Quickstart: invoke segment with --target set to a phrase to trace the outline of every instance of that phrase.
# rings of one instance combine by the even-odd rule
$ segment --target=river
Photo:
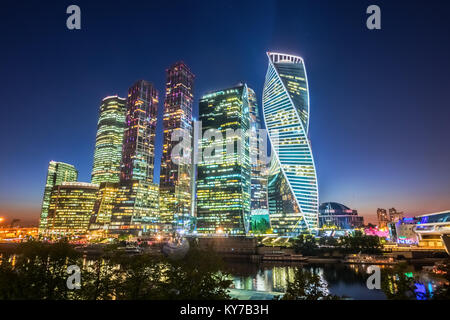
[[[367,265],[325,264],[315,265],[288,263],[263,263],[257,264],[240,261],[226,261],[228,271],[232,275],[233,287],[231,294],[234,298],[241,299],[272,299],[274,295],[281,294],[285,292],[288,280],[292,280],[294,276],[295,268],[300,267],[305,268],[318,274],[324,282],[328,285],[328,289],[331,294],[350,299],[365,300],[385,300],[386,296],[382,290],[375,289],[371,290],[366,286],[367,279],[370,275],[367,272]],[[433,292],[439,282],[437,278],[427,273],[421,271],[421,266],[409,265],[407,274],[410,276],[418,276],[428,292]],[[380,268],[391,268],[391,266],[382,266],[381,264]]]

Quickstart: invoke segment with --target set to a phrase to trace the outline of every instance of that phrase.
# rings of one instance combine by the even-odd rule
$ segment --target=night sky
[[[450,36],[450,1],[322,1],[217,1],[70,1],[2,1],[0,8],[0,107],[1,113],[0,216],[19,218],[29,223],[38,221],[48,162],[52,160],[74,164],[79,171],[79,181],[90,181],[99,105],[102,97],[114,94],[126,96],[127,89],[135,80],[144,79],[153,82],[160,92],[160,108],[164,99],[165,68],[182,59],[196,75],[195,94],[195,114],[198,114],[198,98],[208,91],[233,86],[241,80],[256,90],[260,103],[267,63],[266,51],[277,51],[303,56],[307,68],[311,102],[310,135],[317,168],[321,202],[336,201],[355,209],[372,221],[378,207],[395,207],[411,215],[450,209],[450,132],[449,128],[450,112]],[[371,31],[366,28],[366,7],[375,3],[381,7],[382,30]],[[66,9],[71,3],[81,6],[82,30],[68,30]],[[158,134],[156,167],[159,163],[161,140],[161,121]]]

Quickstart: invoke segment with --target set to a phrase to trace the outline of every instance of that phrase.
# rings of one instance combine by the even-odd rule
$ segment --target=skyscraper
[[[262,232],[269,228],[269,223],[267,195],[267,183],[268,167],[266,161],[266,154],[263,154],[266,150],[264,135],[260,131],[261,127],[261,123],[256,95],[254,91],[249,88],[248,92],[250,124],[250,149],[251,171],[251,203],[252,231],[257,232]],[[256,227],[258,226],[266,227],[262,229]]]
[[[273,155],[268,182],[268,195],[271,226],[274,232],[280,235],[295,236],[301,232],[315,230],[318,225],[318,187],[314,160],[308,135],[309,123],[309,97],[307,77],[304,62],[301,57],[285,54],[267,52],[269,62],[263,92],[263,114],[270,141],[272,145]]]
[[[162,224],[166,226],[166,230],[189,229],[191,220],[191,177],[192,171],[191,158],[192,122],[193,92],[194,76],[187,66],[182,62],[178,62],[166,70],[166,93],[164,105],[163,128],[163,149],[160,176],[160,211]],[[185,139],[186,146],[179,155],[175,152],[174,147],[181,142],[180,138]],[[174,141],[171,139],[177,137]]]
[[[248,230],[250,218],[250,184],[251,168],[249,156],[249,90],[246,84],[240,84],[234,87],[217,91],[204,95],[201,99],[199,105],[200,120],[202,124],[204,133],[201,142],[201,153],[202,157],[198,165],[197,194],[197,231],[204,234],[219,233],[234,235],[244,235]]]
[[[128,90],[126,124],[123,142],[121,170],[120,182],[118,186],[110,186],[118,189],[111,214],[111,222],[108,229],[134,233],[138,233],[155,230],[158,218],[159,196],[159,187],[153,183],[154,156],[158,101],[158,92],[151,83],[140,79]]]
[[[48,212],[50,201],[51,193],[54,187],[59,185],[64,182],[70,182],[77,181],[78,176],[78,172],[73,165],[61,162],[50,161],[48,168],[47,176],[42,205],[39,228],[39,233],[44,233],[48,226]]]
[[[54,187],[51,194],[49,209],[49,224],[48,228],[51,235],[62,236],[87,233],[97,195],[98,185],[89,183],[75,182],[63,182],[62,184]]]
[[[157,118],[158,96],[158,92],[151,83],[144,80],[139,80],[128,90],[126,122],[126,127],[124,135],[123,146],[121,170],[121,180],[126,181],[135,180],[153,182],[154,154],[156,124]]]
[[[126,108],[126,99],[115,96],[108,96],[103,99],[100,107],[94,156],[94,160],[92,172],[92,183],[112,182],[113,183],[119,182],[120,176],[120,165],[122,158],[122,149],[125,126]]]

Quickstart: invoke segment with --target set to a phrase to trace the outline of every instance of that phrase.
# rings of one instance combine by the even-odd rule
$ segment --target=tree
[[[300,234],[298,238],[293,241],[293,247],[296,253],[301,253],[304,255],[313,255],[317,253],[318,246],[314,237],[314,236],[310,235],[306,235]]]
[[[183,260],[172,261],[167,258],[145,255],[128,256],[108,249],[102,257],[92,261],[83,261],[78,253],[66,242],[51,244],[39,242],[28,242],[19,247],[15,261],[4,255],[0,261],[0,299],[14,300],[21,299],[28,299],[39,300],[44,299],[61,300],[66,299],[103,300],[118,299],[122,300],[163,299],[229,299],[228,290],[232,282],[226,273],[222,272],[223,266],[220,258],[213,253],[201,251],[194,246]],[[81,270],[81,288],[74,290],[67,289],[67,268],[71,265],[78,265]]]
[[[206,300],[223,300],[230,299],[228,289],[232,283],[228,274],[223,272],[224,268],[222,261],[214,252],[207,252],[199,250],[195,247],[192,247],[184,259],[175,261],[170,261],[167,272],[165,274],[167,278],[167,284],[165,292],[167,294],[166,299],[183,299]]]
[[[79,255],[66,241],[62,241],[55,244],[47,244],[34,241],[23,243],[18,247],[18,253],[14,264],[5,261],[2,265],[0,278],[2,283],[0,286],[0,296],[6,299],[45,299],[52,300],[69,299],[74,298],[74,292],[67,288],[67,267],[70,265],[76,265],[81,266],[82,262]]]
[[[340,248],[349,253],[360,253],[358,252],[364,253],[373,254],[381,252],[382,245],[379,237],[375,236],[370,236],[364,235],[358,231],[352,236],[344,236],[339,239],[339,244]]]
[[[107,258],[101,258],[85,265],[82,271],[82,284],[81,289],[75,292],[78,299],[87,300],[111,300],[116,298],[116,291],[123,278],[119,271],[120,270],[119,266]]]

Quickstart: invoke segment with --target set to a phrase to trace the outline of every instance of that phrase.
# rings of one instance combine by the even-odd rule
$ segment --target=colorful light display
[[[303,59],[292,55],[277,53],[268,53],[269,64],[263,91],[263,113],[266,126],[274,153],[269,174],[268,189],[269,209],[271,225],[274,233],[281,235],[294,236],[303,231],[310,231],[318,227],[318,187],[315,166],[308,134],[309,122],[309,97],[307,77]]]

